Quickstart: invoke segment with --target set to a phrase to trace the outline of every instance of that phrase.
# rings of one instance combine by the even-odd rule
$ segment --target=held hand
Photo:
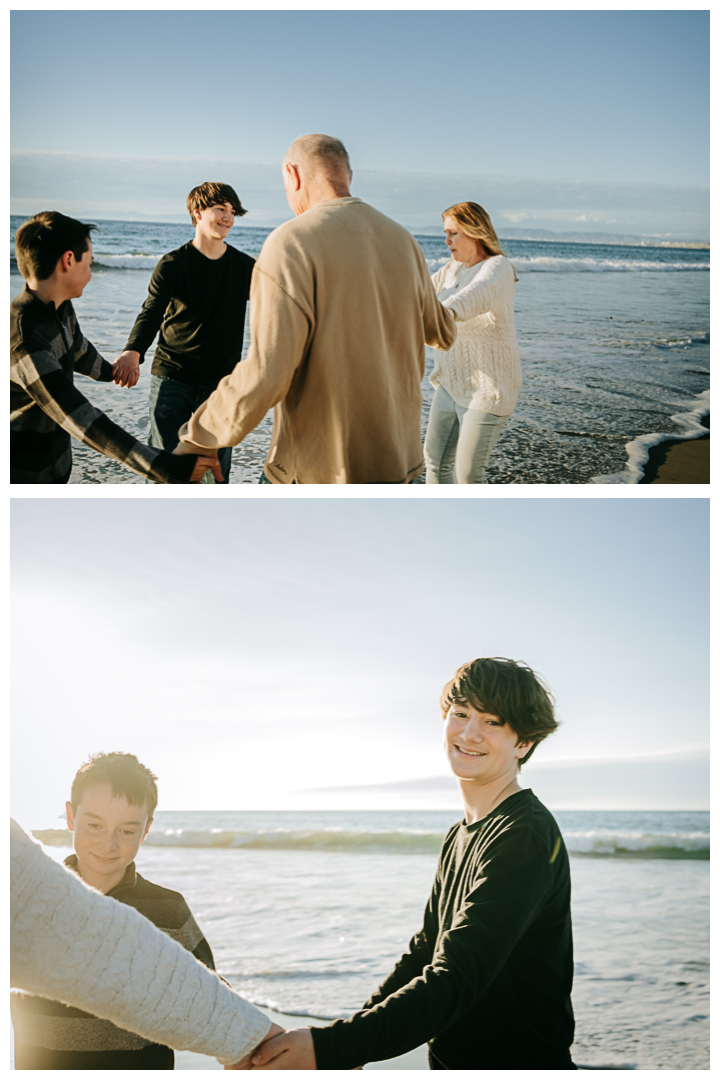
[[[274,1023],[272,1023],[269,1031],[264,1040],[253,1051],[234,1065],[226,1065],[225,1069],[230,1070],[251,1069],[250,1059],[253,1053],[268,1040],[280,1034],[284,1033],[285,1029]]]
[[[271,1069],[308,1070],[317,1068],[312,1035],[308,1028],[297,1028],[265,1041],[251,1057],[251,1069]]]
[[[223,482],[223,477],[219,461],[216,456],[199,456],[190,478],[190,483],[201,483],[205,474],[208,470],[212,471],[215,480],[218,484]]]
[[[126,350],[116,359],[113,365],[113,381],[120,386],[129,388],[133,386],[138,382],[139,376],[139,362],[140,354],[132,350]]]

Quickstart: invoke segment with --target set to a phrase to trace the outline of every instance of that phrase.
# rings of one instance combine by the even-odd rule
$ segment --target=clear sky
[[[237,165],[277,165],[291,140],[306,131],[326,131],[346,141],[359,183],[381,188],[376,203],[414,173],[436,181],[408,192],[406,216],[423,213],[433,222],[444,176],[459,175],[477,187],[490,177],[531,184],[493,197],[497,216],[531,214],[530,223],[636,232],[648,224],[641,211],[650,204],[667,216],[669,187],[694,210],[693,228],[706,227],[707,199],[697,220],[697,190],[709,183],[709,11],[174,11],[17,11],[12,13],[12,145],[16,150],[13,195],[16,212],[29,212],[41,179],[55,172],[56,198],[86,206],[117,205],[113,187],[138,168],[129,158],[147,160],[155,186],[136,184],[126,198],[128,210],[168,214],[175,208],[165,189],[181,163],[234,162],[239,181],[252,176]],[[258,220],[287,215],[279,177],[255,207]],[[549,207],[546,184],[572,180],[585,190],[559,194]],[[57,62],[60,56],[82,57],[70,89]],[[90,156],[71,167],[55,169],[50,153]],[[617,221],[627,193],[615,185],[632,185],[634,216]]]
[[[707,500],[618,498],[386,499],[165,499],[12,499],[13,658],[12,810],[28,828],[54,825],[75,770],[91,751],[132,751],[160,776],[162,809],[240,809],[292,805],[292,792],[307,788],[380,783],[445,774],[438,701],[442,686],[461,663],[484,654],[522,659],[544,675],[555,693],[562,727],[534,756],[539,761],[586,760],[691,752],[707,744]]]

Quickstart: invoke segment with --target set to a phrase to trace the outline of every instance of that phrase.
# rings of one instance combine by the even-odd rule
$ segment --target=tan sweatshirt
[[[401,226],[354,196],[324,201],[278,228],[267,238],[253,272],[250,300],[251,347],[247,355],[180,431],[181,445],[190,453],[237,444],[260,423],[270,407],[275,407],[272,442],[264,470],[273,483],[405,483],[423,471],[420,423],[426,345],[448,350],[457,335],[453,315],[438,302],[422,250],[412,236]]]

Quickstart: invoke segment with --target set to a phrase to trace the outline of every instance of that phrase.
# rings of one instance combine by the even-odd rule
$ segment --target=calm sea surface
[[[159,813],[138,859],[138,868],[147,878],[184,893],[213,950],[218,970],[248,999],[283,1012],[328,1019],[351,1015],[377,987],[420,926],[444,834],[459,814],[450,811]],[[708,925],[709,815],[702,812],[558,812],[556,816],[571,855],[575,949],[574,1007],[578,1024],[573,1058],[579,1066],[647,1069],[708,1070]],[[57,860],[68,854],[67,833],[37,833]]]
[[[709,250],[509,241],[504,245],[520,279],[516,289],[516,321],[525,381],[518,406],[491,458],[488,483],[637,483],[646,445],[664,435],[685,436],[700,432],[699,419],[709,411]],[[93,234],[95,265],[93,280],[75,306],[85,334],[111,362],[120,353],[146,294],[150,274],[159,257],[193,238],[191,225],[99,222],[100,232]],[[84,394],[122,425],[143,439],[147,437],[150,364],[145,363],[138,386],[129,391],[79,378]],[[141,478],[87,448],[74,444],[75,466],[70,483],[143,483]],[[270,442],[270,415],[234,452],[233,483],[256,483]],[[269,230],[237,225],[230,242],[256,257]],[[447,259],[442,237],[418,236],[432,272]],[[12,236],[23,219],[11,216],[11,298],[23,287],[14,262]],[[424,386],[423,433],[433,392],[427,378],[433,363],[429,349]],[[243,350],[250,345],[246,326]]]

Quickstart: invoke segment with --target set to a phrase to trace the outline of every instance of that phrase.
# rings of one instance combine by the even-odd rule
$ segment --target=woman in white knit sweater
[[[425,443],[426,483],[484,483],[488,459],[517,401],[521,383],[520,361],[514,323],[514,267],[503,253],[487,212],[473,201],[452,205],[442,214],[447,243],[453,258],[431,278],[441,302],[450,310],[459,327],[455,344],[446,352],[435,351],[435,366],[429,380],[436,389],[432,403]]]

